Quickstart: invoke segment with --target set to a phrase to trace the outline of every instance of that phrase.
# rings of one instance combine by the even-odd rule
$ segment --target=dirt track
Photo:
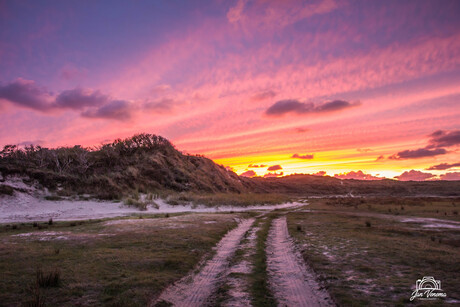
[[[317,283],[313,273],[309,270],[296,250],[289,236],[287,228],[286,217],[281,217],[274,220],[270,229],[267,241],[267,262],[269,277],[269,283],[274,295],[281,306],[333,306],[331,299],[325,290],[321,290],[319,284]]]
[[[176,306],[201,306],[212,305],[215,300],[214,296],[220,286],[226,284],[231,286],[226,299],[222,305],[227,306],[250,306],[250,290],[242,288],[250,286],[232,277],[230,273],[251,273],[237,270],[235,266],[231,267],[229,261],[237,249],[250,247],[255,248],[254,243],[242,243],[243,235],[248,232],[249,242],[255,241],[255,232],[254,219],[249,219],[241,222],[238,227],[228,233],[217,246],[215,256],[205,264],[198,272],[185,277],[175,284],[168,287],[152,305],[162,302],[168,302]],[[267,239],[267,263],[270,288],[279,306],[334,306],[327,292],[319,286],[313,273],[305,264],[289,236],[285,216],[274,219]],[[250,259],[251,252],[245,254],[245,259]],[[252,268],[251,263],[247,263],[245,268]]]
[[[208,261],[198,273],[184,278],[177,283],[167,288],[161,295],[157,302],[165,301],[174,304],[174,306],[205,306],[211,295],[217,288],[224,272],[228,267],[228,263],[229,259],[234,253],[238,247],[243,236],[249,229],[255,220],[249,219],[241,222],[238,227],[227,233],[217,246],[216,254],[212,259]]]

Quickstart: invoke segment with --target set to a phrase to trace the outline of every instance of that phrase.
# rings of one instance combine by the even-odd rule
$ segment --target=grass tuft
[[[45,288],[53,287],[57,287],[60,285],[61,281],[60,272],[58,269],[54,269],[53,271],[46,273],[40,268],[37,268],[36,273],[36,282],[40,287]]]
[[[256,250],[254,257],[254,266],[252,274],[250,276],[251,283],[252,305],[255,306],[277,306],[276,301],[271,292],[268,285],[267,261],[266,254],[266,243],[271,223],[274,217],[273,215],[269,215],[266,220],[262,222],[263,224],[257,233]]]

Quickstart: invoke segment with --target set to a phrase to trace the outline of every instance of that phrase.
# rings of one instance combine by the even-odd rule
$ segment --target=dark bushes
[[[148,134],[140,134],[123,140],[118,139],[113,142],[94,148],[86,148],[79,146],[50,149],[32,145],[21,148],[14,145],[7,145],[0,152],[0,171],[4,176],[16,174],[28,176],[56,194],[66,196],[74,194],[90,194],[99,199],[113,200],[128,197],[137,189],[143,192],[152,192],[156,190],[165,189],[177,191],[223,192],[232,191],[244,191],[245,187],[237,175],[216,164],[208,158],[185,155],[176,150],[168,140],[159,136]],[[13,193],[8,189],[3,187],[4,192]]]
[[[11,187],[6,185],[0,185],[0,195],[2,194],[7,195],[11,195],[9,196],[13,195],[14,191],[15,190]]]

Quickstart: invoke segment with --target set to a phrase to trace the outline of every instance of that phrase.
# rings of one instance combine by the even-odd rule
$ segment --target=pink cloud
[[[273,172],[275,173],[267,173],[262,177],[266,178],[270,178],[279,177],[283,176],[283,172],[278,172],[280,173]]]
[[[79,80],[80,80],[86,77],[89,71],[85,68],[79,68],[74,65],[70,64],[66,64],[61,70],[59,74],[60,78],[61,78],[66,81]]]
[[[458,163],[450,163],[452,164],[447,163],[443,163],[436,165],[434,165],[426,169],[427,170],[444,170],[452,168],[456,168],[460,167],[460,162],[456,162]]]
[[[355,150],[358,150],[356,151],[363,153],[372,152],[373,150],[369,148],[359,148]]]
[[[235,6],[231,7],[227,14],[227,18],[230,23],[240,25],[246,32],[257,31],[281,28],[294,23],[300,20],[305,19],[318,14],[325,14],[335,10],[338,6],[336,2],[332,0],[322,0],[316,3],[306,4],[299,0],[279,1],[255,1],[249,2],[246,0],[238,0]]]
[[[45,88],[38,85],[32,80],[28,80],[19,78],[14,81],[6,85],[0,85],[0,99],[6,100],[15,105],[39,111],[45,112],[52,108],[51,103],[53,99],[53,96],[51,92]]]
[[[317,176],[325,176],[326,174],[326,172],[324,171],[319,171],[316,173],[310,175]]]
[[[72,90],[67,90],[62,92],[56,97],[55,101],[54,106],[58,108],[68,108],[78,110],[82,109],[89,106],[94,107],[99,106],[108,102],[110,98],[106,95],[104,95],[98,91],[93,91],[88,89],[76,88]]]
[[[282,168],[282,166],[280,165],[274,165],[267,168],[268,171],[272,171],[281,170]]]
[[[425,173],[420,171],[414,170],[409,170],[411,171],[406,171],[400,175],[393,177],[401,181],[422,181],[430,179],[431,179],[436,176],[435,175],[430,173]]]
[[[249,163],[248,168],[262,168],[267,166],[268,165],[260,164],[261,165],[254,164],[250,164]]]
[[[247,177],[253,177],[257,175],[253,170],[249,170],[249,171],[244,172],[241,174],[240,175],[240,176]]]
[[[460,180],[460,172],[450,172],[448,173],[447,173],[440,175],[440,179],[442,180],[446,180],[453,181]]]
[[[307,154],[303,155],[295,153],[295,154],[292,155],[291,158],[295,158],[299,159],[310,160],[314,158],[314,154]]]
[[[368,174],[363,173],[361,170],[357,171],[358,172],[352,171],[347,173],[337,174],[334,175],[335,178],[344,179],[348,179],[367,180],[380,180],[384,179],[383,177],[379,177]]]
[[[271,90],[267,91],[265,91],[257,93],[250,97],[251,100],[254,101],[262,101],[267,99],[274,98],[277,94],[277,93]]]

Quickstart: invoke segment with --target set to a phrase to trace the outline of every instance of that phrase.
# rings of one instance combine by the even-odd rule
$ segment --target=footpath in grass
[[[247,214],[191,214],[187,215],[154,218],[116,219],[106,221],[53,223],[46,228],[21,225],[15,229],[4,230],[0,234],[0,271],[2,275],[0,282],[0,301],[2,306],[14,306],[44,302],[48,306],[145,306],[151,298],[158,294],[170,283],[179,279],[193,269],[204,256],[212,254],[212,249],[225,233],[237,225],[235,218],[247,217]],[[40,278],[40,285],[35,286]]]

